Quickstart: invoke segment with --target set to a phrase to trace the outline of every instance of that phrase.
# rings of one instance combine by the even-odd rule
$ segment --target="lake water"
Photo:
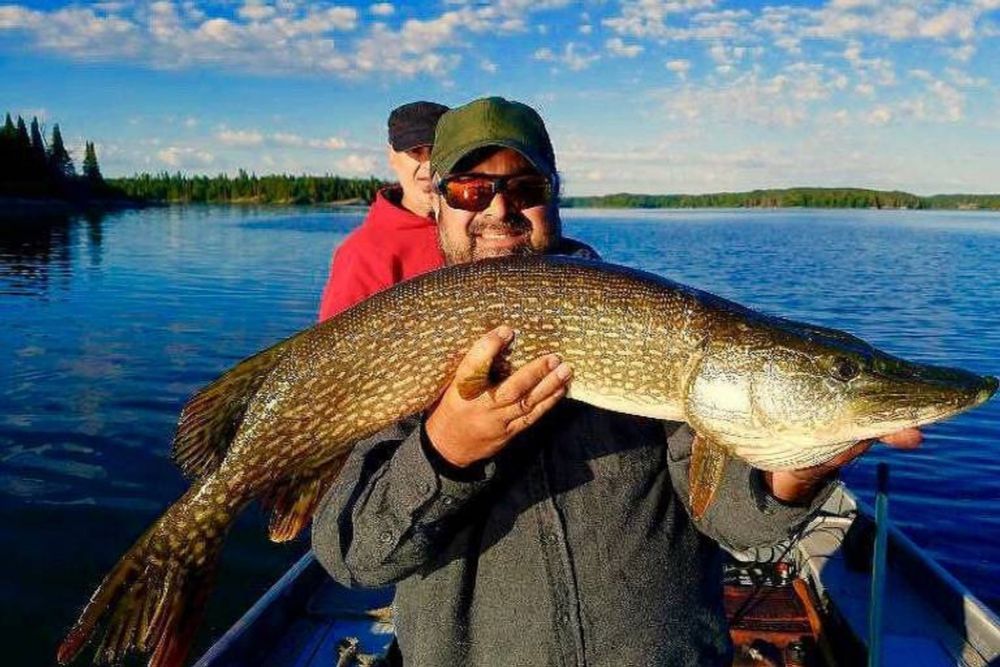
[[[332,248],[361,220],[363,209],[192,207],[157,209],[53,223],[26,221],[0,225],[0,551],[6,562],[0,582],[0,636],[7,664],[49,664],[57,641],[101,577],[140,532],[187,486],[169,458],[169,444],[180,407],[195,390],[241,359],[313,323]],[[566,232],[595,246],[607,260],[647,269],[766,311],[850,331],[891,352],[918,360],[1000,375],[1000,214],[967,212],[861,211],[572,211],[564,213]],[[863,497],[870,498],[876,461],[891,461],[893,474],[892,516],[899,526],[996,610],[1000,601],[1000,399],[975,411],[927,429],[925,445],[917,452],[897,453],[880,448],[845,471],[845,478]],[[251,510],[231,535],[201,646],[222,632],[307,546],[268,544],[263,536],[266,518]]]

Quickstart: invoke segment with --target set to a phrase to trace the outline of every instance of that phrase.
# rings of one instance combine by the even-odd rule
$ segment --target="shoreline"
[[[65,217],[76,215],[97,214],[125,210],[136,210],[158,206],[157,203],[125,199],[94,199],[82,201],[63,200],[54,198],[34,199],[16,197],[0,196],[0,221],[23,218]]]
[[[218,202],[199,202],[114,199],[98,199],[83,201],[75,201],[55,199],[34,199],[0,196],[0,222],[19,219],[42,218],[59,218],[77,215],[100,214],[149,208],[226,206],[237,207],[310,208],[325,209],[354,208],[367,208],[371,204],[357,198],[326,202],[312,202],[306,203],[290,201],[264,202],[250,198]],[[772,205],[736,206],[637,206],[582,205],[574,202],[558,207],[563,211],[647,212],[658,211],[703,211],[798,210],[837,211],[837,210],[910,212],[931,211],[1000,213],[1000,208],[965,206],[943,207],[908,207]]]

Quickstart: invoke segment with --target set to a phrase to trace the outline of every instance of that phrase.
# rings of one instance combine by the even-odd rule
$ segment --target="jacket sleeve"
[[[312,547],[316,557],[336,581],[346,586],[377,587],[403,580],[440,552],[439,545],[448,540],[463,523],[464,509],[489,486],[495,474],[495,463],[490,462],[472,470],[459,471],[448,469],[448,464],[437,457],[425,435],[421,420],[413,418],[395,425],[356,445],[334,483],[323,498],[314,516],[312,531]]]
[[[772,496],[766,486],[762,472],[733,457],[726,464],[723,478],[712,502],[701,519],[694,521],[699,530],[732,551],[745,551],[749,549],[773,545],[787,539],[818,511],[834,488],[833,480],[825,482],[808,504],[796,505],[785,503]],[[667,422],[668,462],[672,484],[690,515],[689,490],[689,472],[693,431],[684,423]]]

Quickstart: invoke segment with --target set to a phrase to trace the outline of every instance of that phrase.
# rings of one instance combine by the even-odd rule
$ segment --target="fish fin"
[[[188,478],[197,479],[215,470],[224,458],[230,444],[239,428],[251,399],[282,355],[283,345],[278,344],[245,360],[201,390],[188,401],[181,412],[173,442],[172,454],[175,461]]]
[[[512,367],[509,361],[510,348],[508,344],[489,364],[484,364],[476,368],[474,373],[459,380],[457,387],[459,395],[466,400],[472,400],[491,387],[500,383],[512,374]]]
[[[478,368],[475,374],[463,377],[457,384],[457,389],[460,396],[465,400],[473,400],[481,394],[485,392],[490,386],[488,368],[480,373]]]
[[[697,520],[701,519],[714,498],[715,492],[722,480],[726,463],[730,457],[727,450],[720,444],[712,440],[696,435],[692,445],[692,452],[689,473],[689,489],[691,510],[693,518]]]
[[[57,660],[62,666],[74,660],[103,624],[103,634],[94,655],[95,663],[118,665],[131,652],[151,654],[149,667],[180,667],[191,647],[214,577],[223,539],[232,519],[227,511],[205,511],[192,500],[197,496],[193,487],[155,522],[125,554],[100,584],[75,624],[57,649]]]
[[[341,456],[328,463],[317,472],[305,477],[300,476],[275,484],[268,493],[261,497],[261,502],[271,514],[268,530],[271,542],[285,542],[294,539],[309,522],[317,505],[339,472],[346,457]]]

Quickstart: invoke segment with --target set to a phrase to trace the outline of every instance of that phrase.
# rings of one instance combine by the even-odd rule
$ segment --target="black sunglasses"
[[[494,176],[471,173],[443,177],[437,181],[436,188],[450,207],[472,212],[480,212],[488,208],[496,194],[504,193],[508,205],[518,210],[547,204],[552,200],[553,186],[549,179],[537,174],[506,176]]]

